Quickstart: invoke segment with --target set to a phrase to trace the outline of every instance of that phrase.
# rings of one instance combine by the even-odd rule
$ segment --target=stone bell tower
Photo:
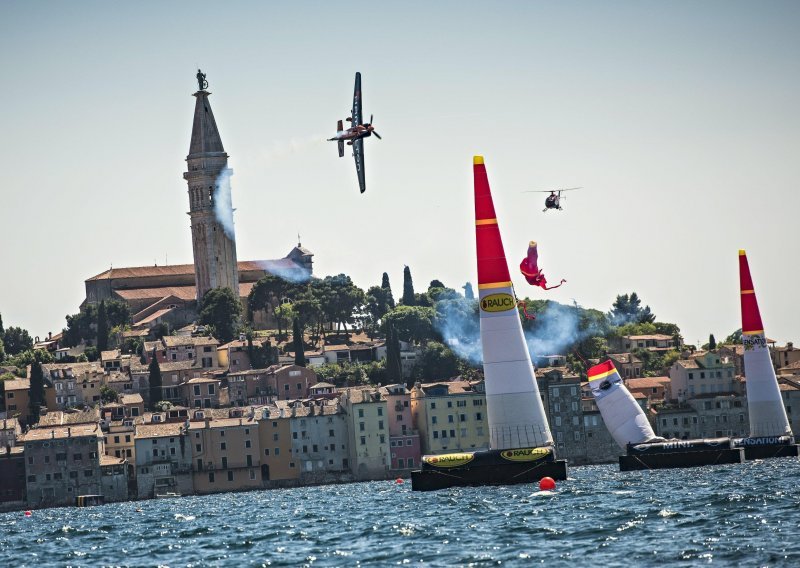
[[[227,168],[227,158],[208,99],[211,93],[206,90],[208,86],[203,73],[198,70],[197,77],[199,90],[192,95],[196,98],[190,147],[187,158],[188,170],[182,175],[188,184],[194,263],[198,304],[208,290],[218,287],[229,287],[239,298],[238,269],[229,190],[225,177],[231,173]],[[218,191],[218,185],[225,186]]]

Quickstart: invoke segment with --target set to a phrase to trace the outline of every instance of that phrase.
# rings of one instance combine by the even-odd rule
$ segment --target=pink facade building
[[[421,450],[419,432],[413,428],[410,399],[410,393],[403,384],[394,384],[381,388],[381,393],[387,401],[391,460],[390,470],[409,470],[420,465]]]

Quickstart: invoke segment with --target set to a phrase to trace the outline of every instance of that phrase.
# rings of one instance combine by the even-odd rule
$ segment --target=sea
[[[434,492],[412,492],[410,482],[383,481],[129,502],[88,508],[59,508],[33,511],[29,518],[21,512],[0,514],[0,566],[154,566],[183,567],[216,566],[606,566],[800,566],[800,460],[785,458],[727,466],[621,473],[613,465],[573,467],[553,492],[529,485],[448,489]]]

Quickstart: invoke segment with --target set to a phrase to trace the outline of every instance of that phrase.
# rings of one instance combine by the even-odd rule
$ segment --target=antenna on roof
[[[301,247],[301,237],[299,231],[298,232],[297,236],[298,238],[298,247]]]

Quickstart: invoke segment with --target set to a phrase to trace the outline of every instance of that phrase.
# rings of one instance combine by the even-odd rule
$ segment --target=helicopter
[[[542,211],[545,212],[549,209],[563,210],[560,204],[562,197],[561,192],[580,189],[583,187],[575,187],[573,188],[565,188],[553,190],[538,190],[526,191],[523,193],[549,193],[545,201],[545,209]]]

